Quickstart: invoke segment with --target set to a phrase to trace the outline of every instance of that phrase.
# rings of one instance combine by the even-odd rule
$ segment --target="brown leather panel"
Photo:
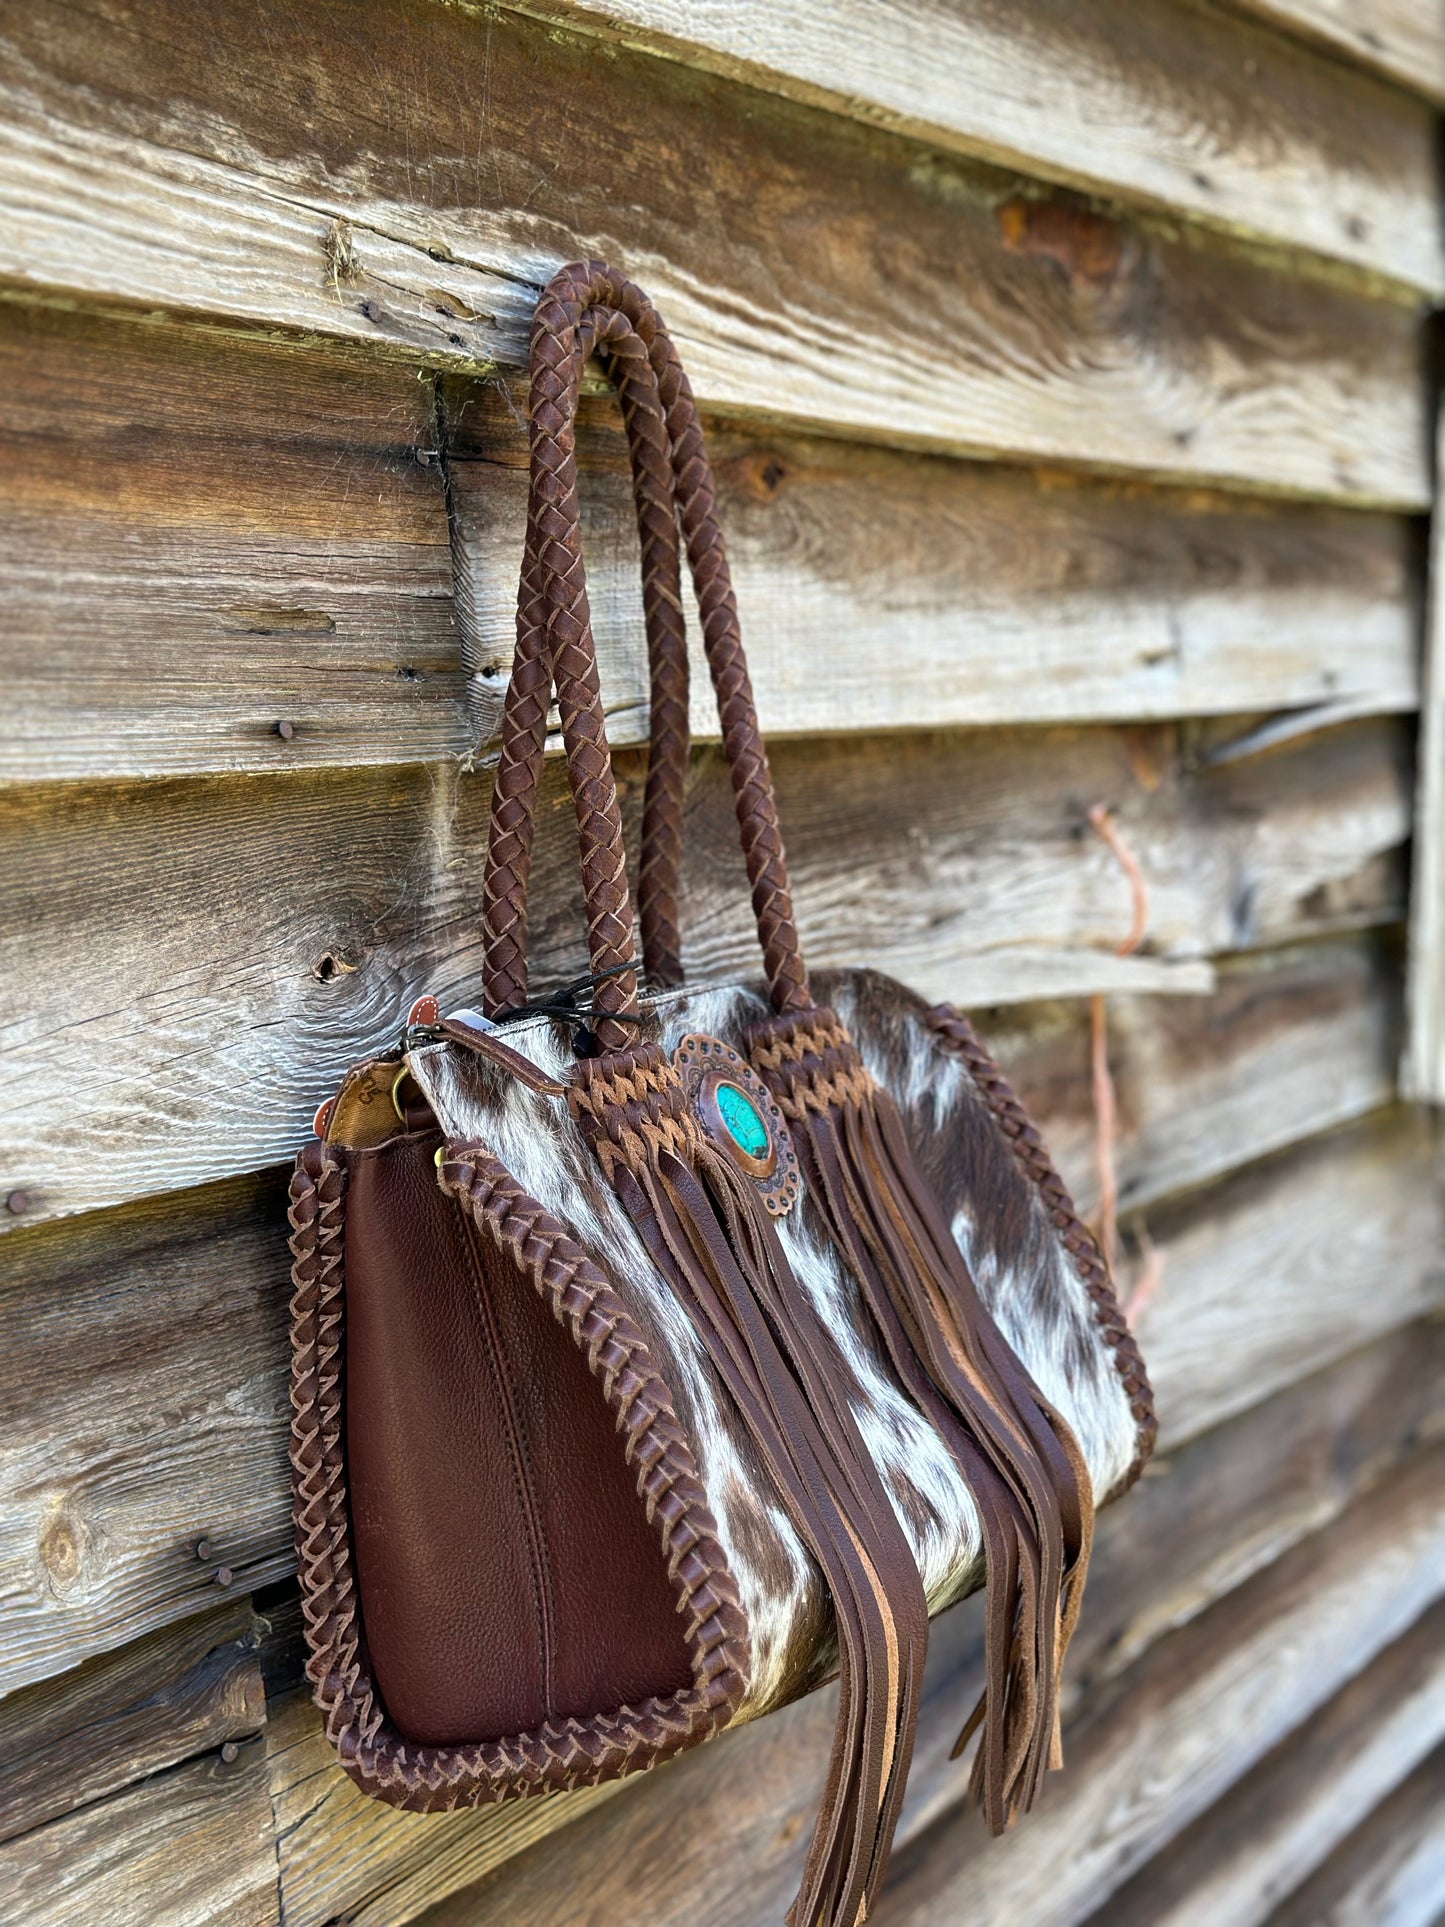
[[[439,1746],[418,1745],[401,1734],[380,1701],[360,1620],[345,1450],[344,1375],[346,1344],[344,1251],[350,1160],[338,1148],[313,1140],[298,1155],[288,1210],[293,1258],[291,1467],[298,1574],[309,1649],[307,1668],[326,1733],[343,1768],[363,1790],[407,1810],[436,1812],[549,1790],[575,1789],[634,1773],[700,1743],[727,1725],[746,1694],[750,1660],[747,1620],[674,1401],[642,1337],[604,1276],[562,1227],[480,1146],[453,1146],[439,1183],[511,1259],[579,1353],[612,1417],[672,1583],[693,1667],[687,1689],[626,1704],[584,1720],[562,1717],[502,1738]]]
[[[585,1718],[691,1685],[692,1668],[672,1586],[600,1388],[517,1264],[437,1185],[434,1158],[440,1137],[397,1137],[352,1159],[345,1241],[347,1292],[346,1418],[352,1519],[365,1634],[382,1697],[397,1728],[412,1740],[437,1745],[506,1737],[559,1717]]]

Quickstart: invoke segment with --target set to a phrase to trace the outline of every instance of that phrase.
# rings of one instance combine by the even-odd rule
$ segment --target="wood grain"
[[[992,1843],[976,1820],[950,1817],[910,1844],[896,1860],[874,1917],[880,1927],[927,1927],[956,1920],[964,1906],[1001,1927],[1059,1927],[1079,1920],[1401,1634],[1445,1589],[1445,1460],[1437,1447],[1381,1495],[1372,1495],[1313,1542],[1298,1547],[1178,1635],[1157,1645],[1074,1723],[1066,1737],[1070,1772],[1050,1787],[1027,1829]]]
[[[1399,1321],[1445,1303],[1445,1200],[1434,1133],[1416,1115],[1397,1110],[1250,1168],[1207,1193],[1150,1215],[1149,1229],[1165,1265],[1159,1290],[1137,1321],[1167,1442],[1191,1436]],[[1397,1295],[1411,1273],[1403,1303]],[[1301,1312],[1313,1305],[1316,1323]]]
[[[1194,1623],[1235,1589],[1320,1532],[1368,1494],[1383,1492],[1412,1454],[1441,1437],[1445,1323],[1438,1315],[1394,1331],[1152,1460],[1144,1483],[1099,1516],[1085,1609],[1064,1682],[1067,1712],[1086,1705],[1132,1669],[1158,1641]],[[903,1825],[909,1839],[957,1808],[966,1782],[951,1754],[959,1710],[982,1677],[982,1619],[977,1600],[934,1623],[929,1692],[910,1779]]]
[[[954,1763],[953,1800],[941,1819],[918,1830],[910,1803],[892,1875],[872,1918],[880,1923],[985,1920],[993,1927],[1042,1927],[1079,1918],[1118,1875],[1119,1862],[1154,1849],[1419,1615],[1442,1588],[1439,1542],[1445,1525],[1436,1454],[1378,1498],[1372,1494],[1147,1651],[1139,1662],[1085,1697],[1065,1731],[1067,1769],[1019,1831],[996,1842],[960,1807],[968,1771]],[[422,1917],[428,1927],[611,1927],[611,1897],[621,1890],[660,1927],[739,1927],[780,1917],[796,1881],[826,1756],[831,1695],[821,1694],[659,1772],[509,1864],[478,1887]],[[978,1648],[965,1642],[942,1706],[933,1674],[924,1719],[953,1737],[978,1675]],[[966,1608],[935,1623],[932,1667],[948,1634],[970,1617]],[[687,1824],[705,1805],[710,1825]]]
[[[164,1772],[0,1847],[0,1907],[6,1918],[33,1927],[75,1927],[78,1922],[104,1921],[107,1927],[276,1927],[280,1920],[272,1814],[259,1742],[250,1742],[229,1762],[217,1753]]]
[[[1264,20],[1295,32],[1436,102],[1445,104],[1445,22],[1431,0],[1310,0],[1236,0],[1239,5]]]
[[[226,1592],[217,1577],[225,1569],[239,1591],[292,1571],[286,1455],[288,1258],[284,1236],[284,1183],[277,1174],[92,1219],[73,1230],[45,1229],[7,1245],[3,1302],[9,1369],[0,1469],[6,1501],[0,1514],[0,1608],[7,1626],[0,1690],[8,1692],[214,1605]]]
[[[115,324],[12,305],[0,308],[0,657],[8,692],[0,778],[157,774],[184,768],[283,770],[299,764],[445,757],[460,747],[464,681],[452,611],[449,537],[430,386],[410,371],[344,354],[296,351],[177,329]]]
[[[1224,958],[1214,994],[1207,999],[1114,996],[1108,1006],[1109,1057],[1116,1098],[1114,1157],[1120,1205],[1126,1213],[1206,1182],[1317,1130],[1325,1130],[1391,1101],[1400,1011],[1399,948],[1394,931]],[[1073,1000],[978,1012],[976,1023],[1034,1114],[1046,1120],[1051,1153],[1086,1215],[1098,1202],[1097,1135],[1091,1086],[1088,1012]]]
[[[343,33],[320,0],[219,0],[200,13],[185,0],[156,0],[141,31],[123,0],[49,4],[11,15],[0,73],[0,276],[21,291],[345,338],[439,365],[520,364],[536,287],[563,261],[602,252],[638,274],[670,318],[700,397],[721,411],[761,413],[909,446],[1081,464],[1416,508],[1429,500],[1419,307],[1300,273],[1298,264],[1113,216],[857,122],[533,21],[392,0],[349,12]]]
[[[1440,1823],[1445,1806],[1445,1748],[1440,1748],[1363,1823],[1338,1846],[1313,1877],[1284,1901],[1271,1917],[1271,1927],[1436,1927],[1445,1908],[1445,1833]]]
[[[1062,474],[941,461],[713,420],[708,427],[729,551],[765,731],[776,734],[918,725],[1146,718],[1294,707],[1410,708],[1418,698],[1420,557],[1412,524],[1353,512],[1073,480]],[[449,383],[449,482],[457,535],[458,613],[471,670],[475,743],[494,730],[512,644],[527,487],[520,386]],[[587,401],[579,427],[588,581],[613,740],[638,741],[645,730],[647,678],[639,627],[638,562],[624,439],[613,402]],[[692,727],[700,737],[719,733],[706,670],[694,635]]]
[[[28,1010],[6,1033],[5,1071],[20,1097],[0,1125],[0,1186],[24,1193],[27,1218],[84,1209],[255,1168],[290,1155],[346,1068],[373,1047],[389,1047],[412,1000],[424,991],[465,1002],[479,977],[478,906],[489,782],[450,767],[12,790],[0,800],[0,965],[27,987]],[[779,743],[773,759],[805,950],[813,965],[869,963],[965,1005],[1112,989],[1198,991],[1213,982],[1208,957],[1399,917],[1401,848],[1408,829],[1408,732],[1384,718],[1314,735],[1263,756],[1217,767],[1195,765],[1175,729],[1008,731]],[[755,974],[757,956],[728,783],[713,750],[695,754],[689,795],[682,920],[690,969],[700,982]],[[583,959],[575,834],[561,770],[547,772],[533,885],[535,980],[571,977]],[[1111,804],[1150,881],[1151,924],[1145,953],[1118,960],[1130,895],[1115,860],[1085,822],[1094,801]],[[621,758],[629,814],[638,807],[639,764],[630,751]]]
[[[0,305],[0,665],[7,679],[10,725],[0,737],[0,780],[45,780],[490,759],[512,650],[525,492],[525,435],[502,385],[452,384],[450,429],[440,449],[433,380],[332,345],[293,346]],[[1382,516],[958,463],[712,421],[711,442],[764,725],[775,734],[965,723],[1150,718],[1305,707],[1319,714],[1411,710],[1418,700],[1421,557],[1414,524]],[[582,438],[589,574],[613,741],[645,740],[647,682],[625,447],[615,403],[588,401]],[[700,737],[717,737],[716,712],[699,658],[692,723]],[[458,574],[455,603],[442,463],[447,450]]]
[[[1180,1451],[1123,1506],[1103,1514],[1087,1612],[1071,1658],[1072,1691],[1086,1694],[1136,1661],[1150,1642],[1191,1618],[1373,1487],[1441,1417],[1445,1326],[1427,1326],[1396,1335]],[[283,1892],[289,1917],[316,1924],[340,1909],[359,1927],[403,1921],[448,1888],[460,1890],[529,1843],[497,1814],[419,1821],[394,1814],[381,1824],[327,1758],[315,1715],[287,1708],[269,1732],[277,1774]],[[795,1857],[832,1718],[830,1696],[822,1696],[729,1739],[689,1776],[690,1793],[674,1786],[665,1772],[622,1790],[615,1823],[625,1838],[637,1839],[631,1805],[671,1816],[682,1838],[697,1835],[682,1819],[687,1797],[722,1830],[718,1865],[728,1858],[740,1923],[772,1919],[786,1898],[780,1883],[795,1876]],[[936,1621],[904,1830],[910,1836],[958,1799],[958,1769],[947,1757],[982,1657],[977,1602]],[[592,1800],[584,1796],[536,1806],[529,1818],[534,1837],[575,1825]],[[473,1899],[458,1890],[456,1901],[425,1918],[459,1922],[473,1917]],[[580,1866],[586,1849],[567,1835],[555,1850]],[[647,1858],[667,1824],[655,1816],[648,1824]],[[753,1830],[731,1860],[728,1843],[741,1825]],[[294,1832],[283,1821],[299,1810],[305,1815]],[[610,1835],[611,1815],[596,1826]]]
[[[326,1927],[341,1914],[352,1927],[398,1927],[450,1893],[469,1886],[549,1832],[617,1795],[620,1783],[486,1809],[435,1815],[403,1814],[366,1798],[344,1774],[323,1734],[308,1693],[296,1693],[276,1704],[267,1737],[267,1767],[276,1823],[284,1927]]]
[[[259,1732],[267,1718],[259,1648],[264,1627],[246,1600],[237,1600],[101,1656],[51,1680],[10,1695],[0,1703],[0,1842],[14,1838],[161,1770]]]
[[[891,0],[818,9],[792,0],[525,0],[525,11],[572,22],[606,36],[955,151],[1095,193],[1185,214],[1196,223],[1306,249],[1434,290],[1442,279],[1432,121],[1427,105],[1214,7],[1136,2],[1124,14],[1104,0],[953,6],[942,0]],[[1355,16],[1357,45],[1392,4],[1347,8],[1333,0],[1338,13]]]
[[[1436,1605],[1166,1849],[1106,1901],[1088,1927],[1213,1927],[1220,1921],[1251,1927],[1270,1919],[1276,1902],[1299,1886],[1331,1852],[1445,1737],[1445,1606]]]

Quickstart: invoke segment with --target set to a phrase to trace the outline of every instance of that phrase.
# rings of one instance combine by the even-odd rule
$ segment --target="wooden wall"
[[[1129,1503],[1107,1514],[1070,1684],[1067,1772],[1016,1835],[987,1841],[947,1753],[980,1651],[973,1604],[937,1622],[914,1779],[878,1927],[1354,1922],[1429,1927],[1445,1910],[1440,1821],[1445,1772],[1445,1197],[1434,1125],[1396,1099],[1433,420],[1429,313],[1445,288],[1438,147],[1445,27],[1430,0],[1038,1],[540,0],[522,9],[426,0],[35,0],[0,12],[0,657],[0,925],[8,1102],[0,1127],[6,1387],[0,1432],[0,1917],[30,1923],[574,1927],[775,1921],[793,1888],[832,1716],[827,1693],[622,1789],[429,1819],[366,1803],[331,1761],[303,1689],[286,1482],[284,1166],[343,1067],[392,1032],[414,994],[473,984],[492,739],[507,674],[524,489],[524,327],[539,284],[559,262],[600,251],[638,275],[672,321],[705,408],[810,958],[875,964],[979,1011],[1088,1208],[1097,1203],[1086,1000],[1108,992],[1128,1279],[1151,1248],[1164,1268],[1139,1321],[1164,1421],[1159,1458]],[[599,395],[581,434],[592,572],[613,731],[635,746],[647,727],[624,458],[615,408]],[[753,966],[725,783],[699,699],[684,907],[696,974]],[[580,958],[570,825],[556,770],[539,853],[539,960],[560,972]],[[1106,804],[1149,880],[1148,940],[1125,958],[1129,889],[1087,815]]]

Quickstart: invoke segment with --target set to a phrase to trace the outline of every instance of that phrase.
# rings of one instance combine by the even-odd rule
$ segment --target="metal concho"
[[[796,1202],[802,1188],[798,1161],[785,1120],[774,1098],[746,1060],[720,1039],[692,1033],[680,1041],[671,1055],[693,1108],[710,1142],[757,1184],[766,1209],[774,1216],[784,1216]]]

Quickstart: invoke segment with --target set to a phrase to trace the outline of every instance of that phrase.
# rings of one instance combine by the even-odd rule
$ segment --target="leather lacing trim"
[[[1137,1481],[1153,1452],[1158,1429],[1153,1392],[1139,1347],[1124,1315],[1098,1241],[1083,1221],[1027,1110],[968,1020],[953,1005],[939,1004],[928,1011],[925,1021],[943,1049],[963,1064],[1026,1175],[1032,1181],[1089,1297],[1093,1315],[1125,1388],[1136,1427],[1137,1451],[1120,1485],[1108,1497],[1118,1497]]]
[[[581,1125],[609,1183],[613,1183],[619,1164],[635,1168],[645,1163],[649,1154],[666,1151],[695,1162],[706,1150],[704,1135],[688,1104],[685,1089],[673,1065],[656,1043],[644,1042],[630,1048],[609,1053],[605,1060],[583,1060],[581,1076],[569,1086],[568,1101],[573,1120]]]
[[[727,1725],[744,1696],[750,1663],[747,1622],[687,1440],[642,1335],[593,1261],[485,1150],[467,1143],[448,1145],[440,1183],[499,1247],[508,1251],[585,1358],[616,1420],[647,1516],[656,1529],[677,1599],[693,1669],[692,1687],[584,1720],[559,1718],[523,1734],[462,1745],[424,1746],[409,1741],[388,1721],[370,1672],[359,1608],[347,1504],[344,1441],[344,1227],[347,1166],[331,1147],[315,1141],[301,1151],[291,1185],[293,1509],[310,1678],[326,1732],[348,1774],[367,1792],[400,1807],[424,1812],[481,1804],[536,1791],[575,1788],[634,1773],[703,1741]]]
[[[749,1041],[751,1059],[774,1088],[780,1108],[792,1123],[802,1122],[809,1114],[820,1115],[840,1105],[869,1099],[877,1086],[866,1069],[847,1029],[831,1012],[816,1009],[803,1018],[771,1019],[756,1027]]]

